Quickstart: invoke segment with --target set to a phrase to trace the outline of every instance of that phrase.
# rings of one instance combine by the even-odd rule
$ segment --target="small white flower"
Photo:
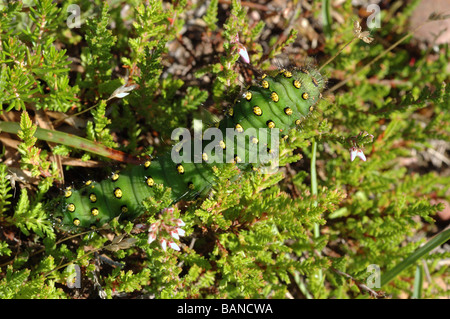
[[[175,208],[164,208],[161,213],[158,220],[149,226],[148,240],[148,244],[152,243],[153,241],[158,240],[159,244],[160,244],[163,251],[167,252],[167,246],[175,250],[179,251],[180,247],[175,241],[179,240],[181,236],[185,236],[185,231],[181,227],[186,226],[183,220],[179,218],[175,218],[173,215]]]
[[[359,157],[361,160],[366,161],[366,158],[362,150],[358,148],[354,147],[352,147],[349,149],[350,153],[350,158],[352,162],[356,157]]]
[[[185,236],[185,231],[183,229],[179,228],[176,229],[176,230],[179,236]]]
[[[167,247],[167,243],[165,239],[161,239],[160,242],[161,246],[164,251],[166,251]]]
[[[172,237],[179,240],[179,236],[177,231],[171,231],[170,234]]]
[[[148,239],[148,244],[151,244],[156,238],[156,234],[154,233],[150,233]]]
[[[171,241],[169,242],[169,246],[173,249],[177,251],[180,251],[180,247],[175,243]]]
[[[237,44],[238,48],[238,52],[241,57],[244,61],[244,62],[248,64],[250,63],[250,59],[246,48],[240,43]]]
[[[115,90],[108,99],[109,100],[115,98],[122,98],[130,94],[130,92],[138,87],[137,84],[128,85],[128,83],[126,83]]]
[[[153,223],[149,228],[149,232],[153,232],[157,229],[158,225],[157,223]]]
[[[235,44],[238,50],[238,52],[241,57],[244,61],[244,62],[249,64],[250,63],[250,59],[247,50],[242,43],[239,42],[239,34],[235,34],[237,35],[235,37],[231,39],[230,43]]]
[[[177,226],[181,227],[185,226],[184,220],[183,222],[181,219],[177,219],[176,222]]]
[[[119,93],[115,95],[115,97],[120,98],[122,98],[130,94],[128,93],[122,92],[124,93]]]

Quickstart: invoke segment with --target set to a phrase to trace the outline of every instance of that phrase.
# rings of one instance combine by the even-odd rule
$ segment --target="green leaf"
[[[398,264],[393,268],[381,275],[381,286],[385,286],[387,284],[402,272],[408,268],[416,263],[420,258],[424,257],[428,254],[434,249],[443,244],[450,239],[450,229],[446,229],[435,236],[426,243],[426,244],[419,248]]]

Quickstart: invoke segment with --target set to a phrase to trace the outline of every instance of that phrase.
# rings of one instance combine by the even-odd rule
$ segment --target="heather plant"
[[[356,16],[350,1],[331,9],[329,1],[307,3],[286,1],[278,11],[271,8],[280,5],[216,1],[80,1],[76,3],[44,0],[0,4],[0,141],[3,147],[0,162],[0,298],[255,298],[437,298],[448,295],[448,243],[450,233],[441,214],[450,200],[449,154],[450,134],[448,44],[431,45],[432,49],[421,49],[405,26],[417,2],[407,2],[404,7],[380,7],[379,26],[368,31],[365,17]],[[115,218],[99,229],[76,229],[61,224],[60,199],[85,182],[112,176],[126,164],[135,165],[147,156],[160,157],[172,148],[171,131],[179,126],[201,131],[219,121],[245,88],[266,72],[302,66],[315,67],[329,80],[311,117],[280,144],[280,168],[276,174],[243,173],[232,164],[214,172],[217,182],[207,196],[173,202],[171,189],[157,184],[154,196],[143,201],[145,213],[131,220]],[[437,13],[428,19],[439,21],[450,18]]]

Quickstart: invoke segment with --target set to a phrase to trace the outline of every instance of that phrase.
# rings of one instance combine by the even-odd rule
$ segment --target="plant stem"
[[[97,142],[93,141],[70,134],[58,131],[49,130],[37,127],[34,135],[37,139],[69,146],[74,148],[83,150],[105,157],[118,161],[139,165],[142,162],[127,154],[120,151],[108,148]],[[16,134],[20,131],[20,125],[16,122],[10,122],[0,121],[0,132],[6,132]]]
[[[318,194],[317,179],[316,165],[317,147],[317,141],[314,140],[312,143],[312,151],[310,168],[311,174],[311,191],[312,195],[316,197],[316,198],[313,203],[313,207],[317,207],[317,198]],[[315,222],[314,227],[314,238],[316,239],[320,237],[320,231],[319,224]],[[318,274],[317,272],[319,282],[322,282],[323,277],[323,273],[321,269],[319,269]],[[321,255],[321,252],[318,252],[319,255]]]
[[[322,65],[319,69],[320,72],[324,66],[325,66],[335,59],[345,48],[353,42],[356,38],[352,38],[352,40],[351,40],[347,43],[341,48],[340,48],[336,54],[335,54]]]
[[[311,169],[311,192],[313,196],[317,196],[318,192],[317,187],[317,177],[316,166],[317,146],[317,142],[313,140],[312,144],[312,148],[311,165],[310,171]],[[319,225],[315,223],[314,231],[314,235],[317,239],[320,235]],[[317,205],[317,199],[316,199],[313,204],[315,208]]]
[[[448,228],[441,232],[431,239],[424,245],[420,247],[409,256],[393,268],[388,271],[381,276],[381,287],[387,284],[392,280],[404,270],[408,268],[412,265],[419,259],[423,257],[437,247],[443,244],[450,239],[450,228]]]

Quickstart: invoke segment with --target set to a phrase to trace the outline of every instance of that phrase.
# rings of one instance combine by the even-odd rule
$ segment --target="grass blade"
[[[403,271],[415,263],[417,260],[426,255],[434,249],[449,240],[450,240],[450,227],[435,236],[431,239],[424,245],[420,247],[408,257],[398,264],[393,268],[385,273],[381,275],[381,287],[387,284]]]
[[[331,28],[332,20],[330,12],[330,7],[331,5],[329,0],[322,0],[322,12],[323,30],[325,34],[328,38],[331,37]]]
[[[114,160],[132,164],[140,164],[141,162],[135,158],[125,153],[106,147],[99,143],[67,133],[40,128],[38,127],[34,135],[38,139],[65,145],[72,147],[72,148],[84,150],[101,156],[109,158]],[[16,122],[8,122],[0,121],[0,132],[6,132],[16,134],[20,131],[20,125]]]
[[[413,296],[411,297],[414,299],[420,299],[422,294],[423,280],[423,270],[421,266],[417,264],[416,269],[414,284]]]

